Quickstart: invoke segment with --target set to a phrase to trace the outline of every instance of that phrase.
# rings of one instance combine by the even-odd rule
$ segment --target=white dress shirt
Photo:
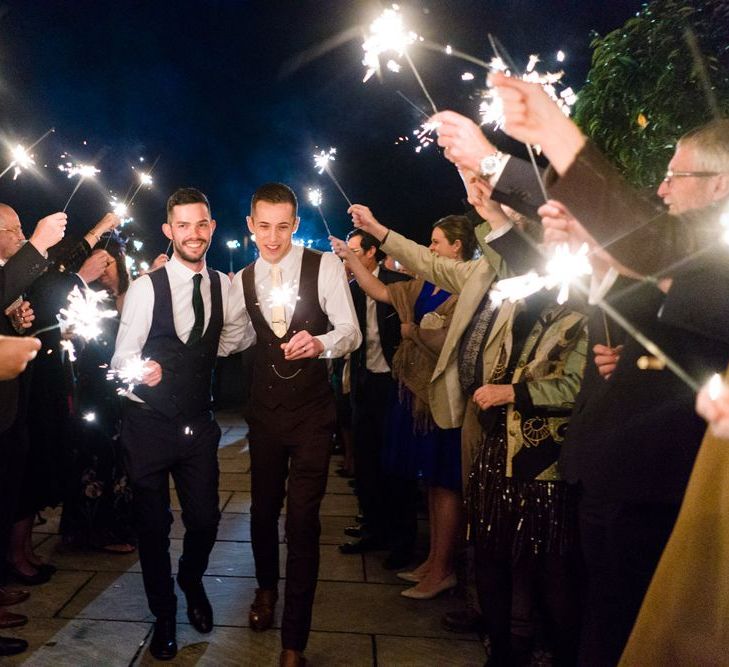
[[[362,338],[342,262],[332,253],[322,253],[318,276],[318,296],[320,308],[327,314],[332,329],[325,334],[314,336],[323,344],[324,349],[320,357],[329,358],[341,357],[357,348],[361,343]],[[234,329],[233,334],[226,339],[223,354],[231,354],[245,348],[253,328],[246,310],[241,271],[234,277],[228,304],[227,320]],[[299,296],[299,281],[304,248],[298,245],[292,245],[291,249],[279,263],[283,288],[290,290],[291,297],[284,305],[287,325],[290,325]],[[271,327],[271,305],[269,295],[271,291],[271,264],[259,256],[254,267],[254,280],[258,305],[265,320]],[[221,336],[221,348],[224,342]]]
[[[391,370],[384,356],[379,333],[376,308],[376,302],[370,297],[366,295],[366,354],[365,359],[366,365],[366,369],[374,373],[389,373]],[[375,278],[379,278],[380,268],[379,263],[373,272]]]
[[[125,296],[115,350],[110,366],[118,370],[125,360],[141,353],[150,331],[153,319],[154,299],[154,289],[149,275],[144,275],[132,282]],[[193,327],[195,318],[192,306],[193,280],[194,272],[183,264],[173,256],[159,271],[167,271],[171,291],[172,307],[175,331],[182,342],[187,342]],[[219,350],[225,346],[224,340],[229,341],[232,334],[231,329],[225,319],[229,297],[230,281],[226,275],[219,272],[224,322],[220,338]],[[207,330],[211,314],[211,282],[205,265],[202,270],[201,291],[204,308],[204,331]],[[241,340],[239,349],[243,349],[253,343],[249,338],[246,345]],[[129,398],[139,400],[135,395],[131,394]]]

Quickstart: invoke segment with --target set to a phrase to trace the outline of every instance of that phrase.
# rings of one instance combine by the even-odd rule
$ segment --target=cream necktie
[[[271,313],[271,326],[273,331],[277,337],[282,338],[286,335],[287,329],[285,310],[281,296],[282,290],[282,279],[280,266],[274,264],[271,268],[271,292],[272,296]]]

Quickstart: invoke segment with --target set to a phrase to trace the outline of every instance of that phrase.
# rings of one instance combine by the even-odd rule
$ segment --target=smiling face
[[[252,209],[251,215],[247,217],[247,222],[250,232],[255,235],[255,241],[261,257],[269,263],[275,264],[281,261],[288,253],[292,245],[292,237],[298,228],[299,219],[295,214],[294,206],[287,202],[274,203],[263,200],[258,200]]]
[[[458,238],[452,243],[450,243],[443,231],[438,227],[434,227],[431,234],[431,242],[429,248],[430,251],[441,257],[456,259],[460,258],[461,250],[461,242]]]
[[[199,271],[202,267],[205,255],[210,243],[216,224],[211,218],[209,208],[203,203],[178,204],[172,208],[168,217],[168,222],[163,225],[163,232],[172,242],[175,257],[193,271]]]

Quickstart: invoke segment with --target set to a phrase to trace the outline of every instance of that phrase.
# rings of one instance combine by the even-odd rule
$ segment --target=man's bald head
[[[18,214],[13,208],[6,204],[0,202],[0,260],[6,261],[18,251],[25,239]]]

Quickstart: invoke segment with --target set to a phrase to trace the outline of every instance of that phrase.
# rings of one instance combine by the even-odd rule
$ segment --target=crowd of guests
[[[729,204],[729,120],[713,121],[680,137],[655,200],[634,191],[538,86],[497,75],[492,80],[504,101],[507,133],[521,142],[540,145],[550,166],[538,174],[530,161],[500,153],[472,121],[449,110],[436,115],[438,142],[463,179],[470,210],[434,222],[429,247],[421,246],[380,223],[369,208],[357,203],[349,209],[355,228],[345,240],[330,238],[351,279],[346,291],[337,259],[290,246],[297,224],[295,195],[285,186],[271,183],[255,192],[248,221],[262,256],[209,302],[221,277],[210,271],[205,304],[196,281],[187,333],[169,334],[182,349],[153,368],[124,410],[127,429],[178,418],[166,413],[165,394],[150,391],[175,371],[174,357],[240,351],[257,339],[251,416],[254,556],[259,584],[249,618],[253,630],[269,629],[278,597],[278,522],[288,476],[287,536],[289,553],[281,664],[303,665],[318,567],[319,510],[334,430],[345,443],[344,476],[352,476],[361,514],[339,550],[344,554],[384,551],[383,565],[408,584],[401,596],[425,601],[457,587],[466,592],[462,607],[447,614],[443,624],[454,630],[479,629],[487,639],[487,665],[528,665],[536,648],[549,652],[557,665],[649,664],[660,651],[662,665],[723,654],[729,635],[701,626],[696,614],[712,619],[722,608],[721,567],[702,574],[701,608],[685,626],[690,639],[675,640],[658,612],[683,580],[683,595],[699,590],[695,576],[676,573],[687,545],[696,540],[697,508],[714,497],[702,493],[712,479],[704,451],[729,434],[729,400],[726,387],[702,392],[695,412],[696,387],[729,363],[729,265],[720,220]],[[164,536],[152,519],[165,523],[165,495],[128,480],[119,445],[120,399],[105,374],[118,339],[128,346],[137,310],[123,305],[130,286],[118,217],[108,213],[76,245],[62,242],[67,217],[59,212],[40,221],[27,242],[15,210],[0,204],[0,286],[4,315],[0,320],[0,504],[1,577],[30,586],[50,581],[56,569],[35,554],[30,534],[41,509],[62,503],[61,532],[67,545],[122,554],[140,548],[150,606],[158,619],[152,644],[157,658],[175,656],[174,599]],[[187,189],[170,198],[167,227],[175,248],[171,266],[131,288],[135,299],[159,299],[182,257],[199,277],[207,245],[184,234],[213,235],[209,204],[203,194]],[[562,304],[552,289],[509,300],[493,290],[499,280],[533,271],[543,273],[551,245],[588,246],[592,272]],[[73,286],[104,289],[127,320],[107,319],[104,334],[70,352],[55,319]],[[196,566],[187,553],[188,581],[181,580],[191,623],[203,633],[213,628],[212,611],[201,582],[218,523],[212,516],[204,529],[188,530],[186,548],[205,533]],[[0,629],[28,622],[6,608],[28,598],[27,590],[0,588]],[[429,548],[420,563],[415,559],[420,491],[427,493]],[[274,291],[298,278],[300,306],[261,299],[262,280]],[[187,206],[200,211],[197,232],[187,232],[175,216]],[[139,342],[152,341],[165,326],[155,309]],[[0,655],[24,651],[24,641],[3,636]],[[326,369],[339,395],[336,429]],[[169,308],[189,309],[189,294],[179,306],[173,282]],[[143,495],[149,513],[143,520],[132,511]],[[702,448],[707,418],[716,430]],[[218,334],[208,341],[213,314]],[[189,508],[197,501],[191,480]]]

